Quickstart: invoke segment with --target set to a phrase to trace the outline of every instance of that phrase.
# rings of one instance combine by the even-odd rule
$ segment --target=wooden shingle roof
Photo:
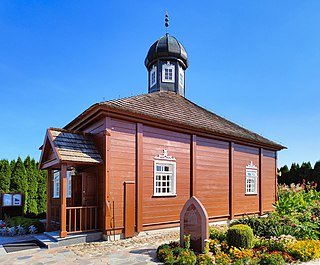
[[[215,114],[199,106],[185,98],[173,92],[156,92],[154,93],[146,94],[103,102],[98,104],[102,107],[115,110],[120,110],[154,118],[185,126],[192,127],[198,130],[202,130],[213,134],[240,139],[247,140],[254,143],[267,145],[279,150],[285,148],[285,147],[267,139],[258,134],[246,129]]]
[[[47,137],[50,142],[57,159],[59,160],[59,163],[64,162],[64,163],[68,162],[92,164],[99,164],[104,163],[92,138],[92,135],[85,133],[74,132],[66,130],[53,128],[49,128],[47,132]]]

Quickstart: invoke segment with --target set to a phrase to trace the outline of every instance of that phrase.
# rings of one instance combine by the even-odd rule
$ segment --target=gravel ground
[[[136,237],[127,239],[112,241],[104,241],[80,244],[68,246],[66,248],[72,251],[76,254],[81,256],[88,255],[93,255],[112,252],[127,249],[140,248],[144,246],[148,246],[152,245],[157,246],[165,242],[174,241],[179,240],[179,234],[178,230],[173,232],[168,232],[156,233],[140,235]]]

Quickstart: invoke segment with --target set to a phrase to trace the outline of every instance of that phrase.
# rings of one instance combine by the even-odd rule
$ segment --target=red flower
[[[295,228],[296,226],[296,224],[291,224],[293,225],[291,226]]]

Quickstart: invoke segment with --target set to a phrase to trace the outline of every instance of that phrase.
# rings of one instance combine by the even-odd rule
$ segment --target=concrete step
[[[65,246],[75,244],[98,241],[102,240],[102,232],[87,232],[81,233],[71,234],[64,238],[60,238],[59,233],[59,231],[55,231],[51,232],[44,232],[42,236],[36,239],[40,240],[50,248],[60,246]]]
[[[49,249],[50,248],[54,248],[59,246],[58,242],[54,240],[50,237],[44,234],[38,234],[40,235],[35,235],[33,236],[34,238],[35,239],[43,244],[45,247]]]

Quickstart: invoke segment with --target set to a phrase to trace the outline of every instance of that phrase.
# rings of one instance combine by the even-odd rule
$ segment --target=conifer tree
[[[37,173],[38,169],[36,168],[36,164],[33,158],[32,161],[29,155],[24,161],[24,165],[26,170],[26,176],[28,184],[28,196],[27,201],[28,209],[28,213],[32,213],[36,215],[38,214],[37,207],[37,198],[38,184]]]
[[[11,169],[8,160],[1,160],[0,163],[0,193],[4,192],[5,193],[10,191],[10,185],[11,173]]]
[[[46,171],[42,170],[38,170],[38,199],[37,203],[38,207],[38,212],[39,214],[47,212],[46,211],[47,193],[47,175]],[[37,169],[38,167],[38,162],[37,164]]]
[[[24,194],[24,212],[26,213],[28,209],[28,199],[29,201],[28,194],[28,184],[26,172],[24,165],[20,157],[18,157],[11,175],[10,191],[13,192],[20,192]]]

